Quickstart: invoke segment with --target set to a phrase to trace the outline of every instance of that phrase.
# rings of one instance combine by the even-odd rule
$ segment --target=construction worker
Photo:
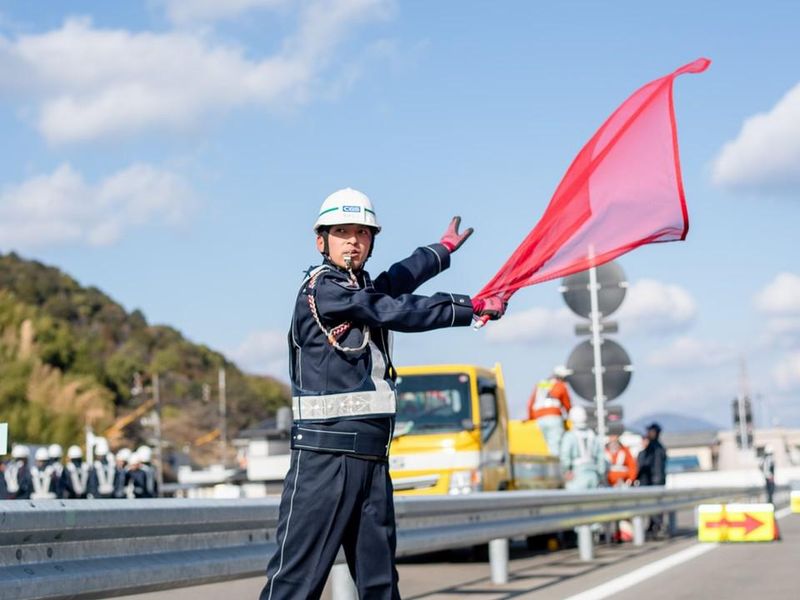
[[[771,445],[765,445],[764,450],[764,455],[761,460],[760,464],[760,468],[765,480],[765,485],[767,500],[768,503],[773,503],[773,498],[775,486],[775,470],[774,451]]]
[[[629,449],[620,442],[618,434],[608,434],[608,442],[605,449],[605,454],[608,467],[607,480],[609,486],[616,487],[631,486],[637,477],[637,464],[636,460],[632,455]]]
[[[68,461],[62,472],[61,481],[62,497],[69,499],[79,499],[86,498],[87,487],[89,475],[89,465],[83,461],[83,453],[80,447],[76,445],[73,445],[68,448],[67,455]]]
[[[571,402],[569,393],[564,381],[570,372],[565,366],[556,366],[553,370],[552,376],[539,382],[534,389],[528,401],[528,419],[535,419],[546,441],[551,454],[555,455],[559,454],[561,439],[565,430],[565,419],[571,408]]]
[[[416,332],[470,324],[475,316],[499,319],[506,305],[498,296],[474,301],[467,296],[445,293],[423,296],[412,293],[421,285],[450,266],[450,257],[473,231],[458,232],[460,219],[455,217],[439,243],[419,248],[410,256],[373,279],[364,269],[381,228],[369,197],[348,187],[329,196],[323,203],[314,227],[317,249],[323,256],[323,265],[309,270],[298,294],[289,333],[290,373],[294,422],[291,433],[291,462],[282,494],[276,540],[278,549],[267,565],[267,582],[261,593],[261,600],[318,599],[341,545],[361,599],[399,599],[395,561],[396,534],[392,490],[387,457],[392,436],[396,403],[395,372],[391,360],[391,331]]]
[[[637,480],[640,486],[663,486],[666,482],[666,473],[667,451],[659,440],[662,429],[658,422],[653,422],[646,429],[646,445],[637,457],[638,469]],[[654,537],[661,537],[664,519],[662,514],[658,513],[651,515],[647,532]]]
[[[53,491],[53,468],[49,463],[49,456],[47,448],[41,447],[36,450],[35,455],[35,463],[31,470],[31,476],[33,488],[31,499],[55,499],[56,495]]]
[[[6,465],[5,475],[8,497],[12,499],[29,499],[33,491],[33,485],[29,464],[30,450],[26,445],[17,444],[12,449],[12,461]]]
[[[586,410],[581,406],[574,406],[569,413],[569,418],[572,424],[572,428],[564,433],[561,444],[560,461],[566,489],[577,490],[595,489],[605,480],[606,466],[604,447],[595,432],[588,428]]]
[[[54,493],[57,498],[63,498],[62,479],[62,475],[64,467],[62,462],[63,450],[60,444],[54,443],[48,447],[48,466],[50,466],[52,470],[52,483],[50,491]]]
[[[116,468],[113,455],[110,453],[107,440],[101,437],[95,439],[95,457],[94,461],[90,467],[89,478],[87,484],[87,498],[109,498],[113,497],[114,489],[114,480]]]
[[[155,498],[159,496],[158,480],[156,467],[152,462],[152,449],[148,446],[142,445],[134,452],[140,460],[139,470],[143,472],[144,476],[144,495],[136,497]]]
[[[146,467],[142,459],[142,455],[137,451],[133,452],[129,460],[126,484],[128,497],[140,499],[143,498],[153,498],[154,491],[152,474]]]
[[[122,448],[117,451],[115,456],[116,464],[114,479],[114,488],[113,497],[115,498],[122,499],[128,497],[127,494],[126,481],[128,469],[128,463],[133,452],[127,448]]]

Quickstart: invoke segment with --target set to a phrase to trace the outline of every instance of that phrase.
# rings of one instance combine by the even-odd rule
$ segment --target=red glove
[[[508,303],[502,299],[498,294],[484,299],[472,299],[473,313],[479,317],[487,317],[491,320],[497,320],[501,318],[505,312]]]
[[[459,216],[454,216],[447,230],[440,240],[440,243],[445,246],[450,253],[455,252],[470,236],[474,232],[474,228],[469,228],[460,234],[458,231],[460,225],[461,217]]]

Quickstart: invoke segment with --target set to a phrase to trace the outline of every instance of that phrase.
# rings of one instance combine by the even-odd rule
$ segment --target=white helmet
[[[29,458],[30,454],[30,450],[27,446],[18,444],[13,447],[12,452],[12,457],[16,459],[25,459]]]
[[[109,447],[108,443],[106,439],[102,437],[95,438],[95,455],[105,455],[109,453]]]
[[[63,456],[63,451],[61,445],[53,443],[48,448],[48,452],[49,458],[54,459],[59,459]]]
[[[131,458],[132,452],[129,448],[122,448],[116,452],[116,460],[125,462],[129,462]]]
[[[136,453],[141,462],[146,463],[150,462],[152,458],[152,450],[149,446],[143,445],[136,450]]]
[[[764,453],[767,454],[773,454],[774,452],[774,450],[772,446],[768,444],[764,446]]]
[[[83,457],[83,453],[80,447],[76,445],[73,445],[68,448],[67,453],[67,457],[70,459],[78,459]]]
[[[350,188],[346,188],[337,191],[327,197],[322,204],[314,226],[314,231],[318,232],[321,227],[346,224],[360,224],[368,226],[374,229],[376,234],[382,229],[377,221],[375,212],[369,198],[361,192]]]
[[[49,458],[49,454],[47,448],[41,447],[36,450],[35,455],[35,461],[47,461]]]
[[[585,409],[581,406],[575,406],[570,409],[569,414],[569,418],[573,426],[577,429],[582,429],[586,428],[587,424],[587,413]]]
[[[141,456],[138,451],[131,453],[129,458],[127,462],[129,466],[139,465],[143,462]]]
[[[558,378],[563,379],[567,377],[572,374],[572,370],[563,365],[558,365],[553,368],[553,375]]]

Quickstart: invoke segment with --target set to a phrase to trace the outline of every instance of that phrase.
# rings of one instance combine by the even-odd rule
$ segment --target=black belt
[[[291,448],[345,453],[364,456],[386,458],[388,449],[388,437],[356,432],[343,432],[314,429],[306,426],[293,425],[291,432]]]

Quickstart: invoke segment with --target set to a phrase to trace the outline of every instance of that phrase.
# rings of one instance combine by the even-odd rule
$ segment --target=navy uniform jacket
[[[415,332],[471,324],[473,314],[469,296],[445,293],[423,296],[412,294],[420,285],[450,266],[450,253],[440,243],[418,248],[409,258],[395,264],[373,280],[366,271],[357,273],[357,283],[352,282],[347,272],[327,260],[309,274],[298,293],[289,338],[293,414],[296,424],[310,424],[329,431],[360,432],[390,437],[395,409],[395,376],[390,357],[390,331]],[[345,353],[331,346],[314,318],[309,297],[313,298],[319,319],[328,331],[348,321],[352,326],[336,340],[344,348],[357,348],[363,343],[365,331],[369,330],[370,342],[361,352]]]

